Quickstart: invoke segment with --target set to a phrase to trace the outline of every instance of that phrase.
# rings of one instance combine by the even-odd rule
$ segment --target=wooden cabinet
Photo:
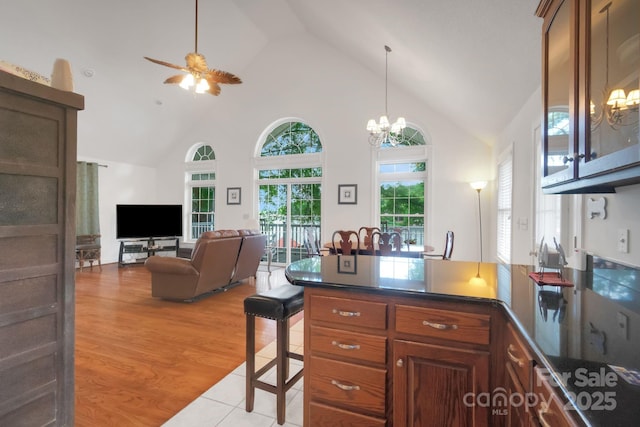
[[[0,71],[0,255],[0,377],[0,426],[30,425],[69,426],[74,425],[74,315],[76,151],[77,111],[83,109],[84,99],[79,95],[61,91],[8,74]]]
[[[305,292],[305,313],[309,320],[305,324],[305,426],[361,425],[365,426],[386,425],[387,397],[387,344],[388,304],[382,301],[353,298],[348,295],[307,288]]]
[[[445,303],[434,305],[396,303],[394,307],[395,319],[393,350],[393,420],[395,426],[422,426],[427,424],[454,426],[486,426],[489,421],[489,408],[478,404],[478,397],[489,392],[490,384],[489,374],[490,360],[489,352],[491,316],[487,313],[468,312],[462,311],[460,306],[452,306]]]
[[[556,391],[554,386],[551,385],[549,377],[545,373],[543,368],[536,367],[532,387],[533,394],[536,398],[534,407],[536,418],[540,425],[544,427],[548,426],[559,427],[576,427],[577,423],[571,418],[565,410],[565,403],[561,400]]]
[[[428,425],[455,426],[488,426],[489,408],[477,404],[476,398],[481,393],[489,393],[489,351],[462,349],[452,346],[436,345],[396,339],[393,343],[393,355],[395,366],[393,374],[393,420],[395,426],[407,426],[418,427]]]
[[[475,305],[475,310],[465,310],[465,304],[450,304],[425,300],[314,288],[305,288],[305,394],[305,426],[407,426],[436,425],[485,426],[489,424],[489,408],[474,404],[476,395],[490,392],[490,338],[491,315],[488,308]]]
[[[534,418],[532,405],[530,400],[531,394],[531,378],[534,361],[530,353],[515,331],[512,324],[506,324],[504,340],[498,354],[499,362],[505,368],[506,386],[505,401],[501,402],[496,399],[497,404],[494,408],[499,416],[506,417],[506,427],[519,426],[525,427],[537,425]]]
[[[615,186],[640,183],[640,132],[638,124],[640,116],[638,109],[640,101],[640,51],[638,47],[640,2],[628,0],[542,0],[539,5],[536,14],[544,19],[542,39],[543,67],[543,189],[548,193],[614,192]]]

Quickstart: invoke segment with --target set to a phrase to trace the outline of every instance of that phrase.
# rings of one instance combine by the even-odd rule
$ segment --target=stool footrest
[[[262,390],[276,394],[277,392],[277,388],[276,386],[260,380],[254,378],[253,383],[254,387]],[[298,380],[302,378],[303,374],[303,369],[300,369],[295,375],[285,382],[284,387],[285,392],[289,390]]]

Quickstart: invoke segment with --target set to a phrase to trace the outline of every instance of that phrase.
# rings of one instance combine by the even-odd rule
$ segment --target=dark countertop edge
[[[519,333],[525,340],[529,348],[534,352],[534,356],[544,367],[550,371],[555,382],[559,390],[561,390],[564,397],[571,405],[584,425],[591,426],[592,424],[579,408],[575,407],[569,398],[570,393],[557,375],[556,370],[551,363],[530,336],[515,314],[503,301],[496,298],[487,298],[453,295],[405,290],[371,287],[363,287],[355,285],[316,282],[292,279],[285,268],[285,275],[287,279],[292,285],[306,287],[346,290],[353,292],[372,293],[385,295],[404,296],[413,296],[424,299],[429,299],[434,301],[461,302],[479,304],[488,304],[501,307],[503,311],[514,325]]]

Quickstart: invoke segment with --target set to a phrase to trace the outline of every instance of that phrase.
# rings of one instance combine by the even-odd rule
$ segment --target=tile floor
[[[276,395],[257,389],[255,393],[254,409],[251,413],[245,412],[245,364],[243,363],[232,372],[179,412],[162,426],[165,427],[274,427],[278,426],[276,419]],[[304,377],[287,392],[286,417],[285,427],[303,426],[303,387]],[[302,354],[304,341],[303,325],[304,321],[300,320],[290,328],[290,350]],[[263,366],[275,356],[275,341],[256,354],[256,362],[257,368]],[[278,276],[279,270],[267,276],[259,273],[256,285],[258,291],[267,285],[272,286],[282,282]],[[261,378],[265,381],[275,385],[275,366]],[[291,360],[291,375],[295,374],[302,365],[301,361]]]

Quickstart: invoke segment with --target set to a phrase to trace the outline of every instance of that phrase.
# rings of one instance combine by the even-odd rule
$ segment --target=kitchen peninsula
[[[567,425],[633,425],[640,416],[640,388],[615,373],[611,366],[640,370],[640,355],[636,349],[640,341],[640,270],[596,258],[589,261],[588,272],[566,269],[564,276],[571,286],[539,286],[529,278],[532,266],[351,255],[307,258],[287,266],[286,277],[293,284],[305,287],[305,416],[305,426],[353,425],[394,426],[447,425]]]

